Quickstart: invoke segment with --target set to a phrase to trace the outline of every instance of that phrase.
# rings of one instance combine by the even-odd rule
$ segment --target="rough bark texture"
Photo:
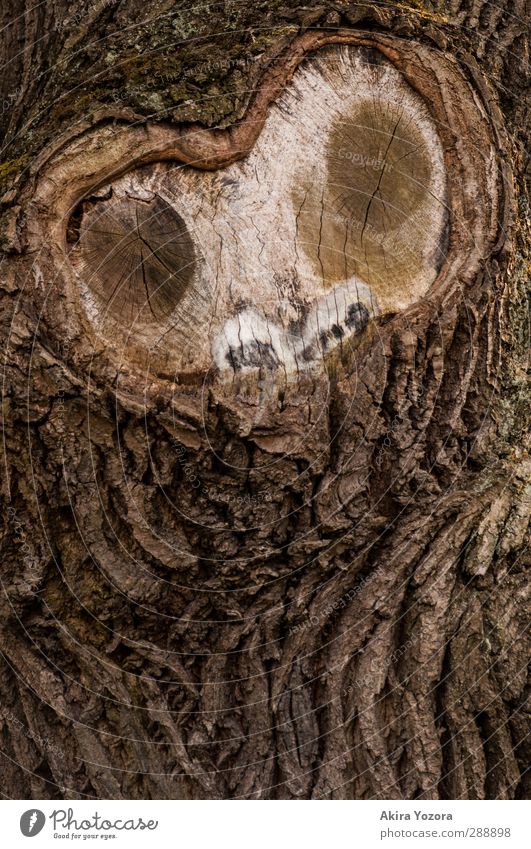
[[[133,0],[83,3],[49,0],[38,5],[7,0],[2,11],[3,94],[1,319],[5,350],[2,409],[4,446],[0,712],[2,792],[12,798],[520,798],[529,794],[524,770],[530,759],[526,705],[528,534],[531,468],[528,455],[527,286],[529,276],[525,90],[529,83],[525,3],[312,4],[288,8],[280,3],[224,3],[184,10],[172,0],[147,5]],[[455,84],[415,61],[416,43],[448,59],[471,91],[485,127],[471,111],[448,124],[445,148],[449,174],[465,168],[462,138],[472,150],[486,129],[497,156],[496,190],[468,207],[453,195],[462,219],[450,225],[449,256],[456,260],[428,296],[409,309],[380,319],[350,355],[278,387],[248,375],[228,384],[191,373],[180,379],[120,358],[94,335],[79,306],[66,255],[67,217],[91,189],[142,163],[194,157],[203,170],[240,159],[254,142],[258,124],[305,52],[336,39],[383,45],[417,88],[435,86],[449,109],[460,98]],[[480,238],[466,239],[484,213]],[[475,272],[466,264],[477,249]]]

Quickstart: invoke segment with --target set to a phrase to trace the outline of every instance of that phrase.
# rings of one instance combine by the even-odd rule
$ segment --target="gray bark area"
[[[277,2],[210,4],[208,14],[178,3],[97,2],[8,2],[1,11],[2,98],[0,322],[4,341],[0,713],[2,794],[14,798],[478,799],[528,797],[529,719],[526,687],[530,492],[527,296],[529,253],[525,91],[529,81],[525,3],[308,4],[289,8]],[[257,101],[261,79],[274,84],[298,36],[349,30],[416,41],[455,60],[483,106],[505,175],[495,238],[486,240],[479,271],[461,288],[457,279],[442,301],[429,297],[411,314],[390,316],[361,340],[352,357],[273,389],[251,378],[226,385],[191,375],[179,385],[158,377],[141,386],[134,368],[121,374],[90,341],[51,259],[36,275],[30,221],[47,221],[49,210],[36,204],[48,160],[76,139],[79,153],[93,128],[122,126],[133,134],[151,122],[162,134],[189,121],[226,128],[242,120]]]

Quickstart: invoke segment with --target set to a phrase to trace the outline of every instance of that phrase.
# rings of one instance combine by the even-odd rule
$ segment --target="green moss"
[[[23,156],[0,163],[0,188],[4,189],[10,184],[23,168],[27,161],[28,157],[27,155],[21,155]]]
[[[410,4],[398,3],[392,4],[392,8],[402,10],[408,13],[423,17],[423,18],[440,23],[449,23],[449,18],[433,9],[433,4],[428,4],[424,3],[419,0],[411,0]]]

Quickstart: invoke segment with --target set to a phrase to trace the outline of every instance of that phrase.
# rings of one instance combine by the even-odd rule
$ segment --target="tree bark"
[[[2,12],[2,112],[0,312],[4,342],[0,713],[2,792],[11,798],[483,799],[527,797],[530,753],[526,701],[530,484],[528,350],[529,213],[526,96],[529,77],[526,3],[304,3],[304,7],[230,2],[184,10],[173,0],[152,4],[123,0],[8,2]],[[444,149],[451,218],[442,275],[424,294],[372,318],[347,354],[333,352],[294,378],[239,368],[220,381],[209,366],[206,340],[189,368],[161,351],[146,328],[120,343],[121,300],[109,332],[94,325],[71,267],[85,224],[117,180],[189,162],[188,174],[233,174],[259,142],[263,126],[299,67],[340,44],[381,54],[428,105]],[[137,224],[139,261],[153,232]],[[150,322],[174,305],[162,293]],[[178,230],[191,263],[193,243]]]

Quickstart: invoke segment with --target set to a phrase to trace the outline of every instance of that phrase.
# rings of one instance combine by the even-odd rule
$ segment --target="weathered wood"
[[[96,296],[104,316],[110,313],[130,332],[139,320],[150,323],[162,322],[172,316],[193,278],[195,267],[195,253],[193,243],[183,220],[171,205],[155,193],[127,194],[123,200],[115,200],[112,190],[99,201],[92,202],[89,214],[82,216],[80,238],[82,265],[79,273]]]
[[[511,798],[528,795],[524,770],[529,761],[525,701],[529,495],[526,287],[525,87],[528,70],[524,4],[418,4],[418,10],[388,4],[306,3],[304,9],[234,3],[182,11],[178,3],[62,3],[20,4],[8,0],[3,9],[4,96],[15,90],[3,120],[1,317],[5,346],[2,407],[4,444],[0,717],[4,794],[21,798]]]

